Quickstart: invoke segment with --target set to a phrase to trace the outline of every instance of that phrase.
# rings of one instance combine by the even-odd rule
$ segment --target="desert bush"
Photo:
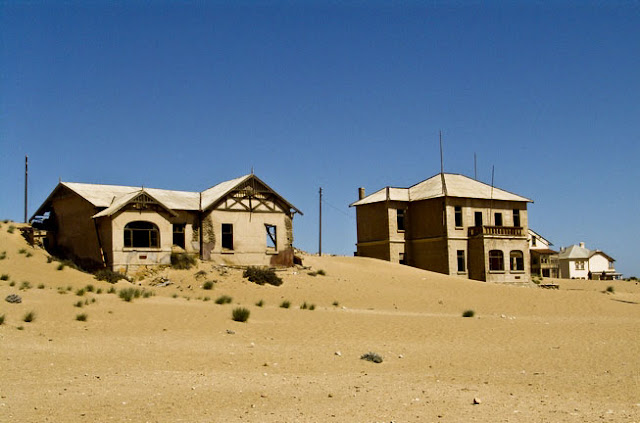
[[[178,296],[177,292],[176,294],[175,292],[172,296],[172,298],[177,298]]]
[[[18,253],[21,254],[26,254],[27,252],[28,251],[24,248],[22,248],[18,250]]]
[[[246,308],[242,307],[239,307],[232,310],[232,319],[235,321],[242,322],[246,322],[248,319],[250,315],[250,311]]]
[[[475,313],[473,310],[466,310],[462,313],[462,317],[474,317]]]
[[[109,294],[115,294],[116,292],[116,288],[112,286],[107,292]]]
[[[74,303],[74,307],[80,308],[83,307],[84,304],[83,301],[76,301],[78,302]]]
[[[26,322],[32,322],[35,320],[36,316],[35,312],[33,311],[29,311],[31,312],[27,312],[23,317],[23,321]]]
[[[95,288],[94,285],[90,284],[88,284],[85,288],[86,292],[94,292]]]
[[[335,301],[331,304],[335,307],[338,307],[339,306],[339,302],[337,301]]]
[[[47,256],[47,263],[50,263],[54,261],[54,258],[51,256]]]
[[[306,301],[300,306],[300,309],[304,309],[303,310],[308,308],[308,305]]]
[[[85,293],[85,289],[83,288],[79,289],[74,293],[78,296],[83,296]]]
[[[9,284],[9,286],[13,287],[14,285],[15,287],[16,282],[15,281],[11,281]]]
[[[45,287],[45,285],[41,283],[42,284],[40,284],[36,287],[39,289],[44,289]]]
[[[363,354],[360,358],[360,359],[370,361],[376,363],[382,363],[383,361],[383,357],[378,354],[374,352],[370,352]]]
[[[118,292],[118,297],[127,302],[131,302],[134,298],[138,298],[141,296],[141,292],[139,289],[133,288],[124,288]]]
[[[290,301],[286,300],[284,300],[280,305],[281,308],[285,308],[287,309],[289,308],[291,304]]]
[[[254,304],[258,307],[263,307],[264,303],[264,302],[262,299],[257,302]]]
[[[197,261],[196,257],[187,253],[171,253],[171,267],[175,269],[183,270],[187,270],[196,265]]]
[[[0,280],[5,281],[7,281],[9,279],[9,275],[7,274],[3,274],[0,276]]]
[[[16,327],[16,329],[21,331],[24,330],[24,326],[21,325],[21,326]]]
[[[311,304],[309,307],[310,312],[311,311],[315,310],[316,307],[315,304]]]
[[[277,276],[274,270],[269,268],[265,268],[254,266],[249,266],[243,273],[243,277],[248,279],[250,281],[260,285],[264,285],[265,283],[276,286],[280,286],[283,282],[281,278]]]
[[[213,289],[214,283],[213,281],[207,281],[203,284],[202,288],[205,290],[209,290]]]
[[[323,269],[319,269],[317,272],[318,275],[325,276],[326,274],[326,273]]]
[[[58,270],[60,271],[64,269],[65,265],[63,263],[59,263],[57,267],[57,271]]]
[[[148,291],[143,289],[142,293],[142,297],[144,298],[148,298],[154,295],[154,292],[152,291]]]
[[[28,258],[33,256],[34,255],[30,252],[28,252],[25,254],[25,258],[26,257]]]
[[[611,293],[615,293],[615,288],[613,286],[609,286],[606,288],[606,292]]]
[[[203,298],[203,302],[206,302],[211,300],[212,299],[208,296],[206,296]]]
[[[96,294],[101,294],[103,292],[102,288],[98,288],[96,291]]]
[[[88,317],[88,315],[86,313],[76,314],[76,319],[77,321],[81,321],[83,322],[87,321]]]
[[[13,234],[16,228],[14,225],[10,225],[7,230],[8,233]]]
[[[103,281],[114,284],[120,280],[125,279],[123,280],[128,280],[126,275],[113,271],[109,269],[100,269],[94,273],[94,277],[98,280]]]
[[[20,286],[19,289],[22,290],[26,290],[31,288],[31,286],[30,282],[26,281],[23,281]]]
[[[217,304],[224,304],[231,303],[232,301],[232,297],[225,295],[223,295],[219,297],[215,300],[216,305]]]
[[[4,260],[6,257],[6,251],[2,251],[4,252],[0,253],[0,260]]]
[[[4,314],[2,315],[0,315],[0,325],[3,325],[4,324],[6,315]]]

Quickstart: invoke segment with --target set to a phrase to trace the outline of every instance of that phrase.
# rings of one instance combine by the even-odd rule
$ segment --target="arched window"
[[[504,271],[504,256],[502,250],[491,250],[489,253],[489,271]]]
[[[157,226],[153,223],[145,221],[135,221],[127,224],[124,229],[124,248],[159,248],[160,244],[159,230]]]
[[[511,271],[524,271],[524,262],[523,255],[522,251],[516,250],[510,252],[510,267]]]

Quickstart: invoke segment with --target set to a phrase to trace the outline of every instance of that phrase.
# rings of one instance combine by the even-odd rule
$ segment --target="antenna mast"
[[[492,214],[493,201],[494,181],[494,171],[495,167],[493,164],[492,169],[491,186],[490,205],[490,209],[489,211],[490,213],[489,218],[491,222]],[[493,220],[493,225],[491,226],[495,226],[495,217]]]
[[[319,190],[319,256],[322,256],[322,187],[320,187]]]
[[[25,155],[25,184],[24,205],[24,223],[28,223],[28,155]]]
[[[441,172],[442,191],[445,198],[447,195],[447,191],[445,178],[444,174],[443,155],[442,133],[440,129],[439,133],[440,145],[440,152]]]

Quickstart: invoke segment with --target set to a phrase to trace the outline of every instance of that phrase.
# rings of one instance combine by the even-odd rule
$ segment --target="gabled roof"
[[[559,254],[559,259],[588,259],[592,252],[588,249],[584,247],[580,247],[579,245],[573,245],[562,250]]]
[[[552,243],[542,236],[530,228],[528,228],[528,233],[530,237],[536,236],[535,237],[540,240],[541,240],[548,245],[553,245],[553,243]]]
[[[110,206],[98,213],[92,217],[95,218],[112,215],[137,198],[142,195],[146,195],[157,204],[166,210],[170,215],[176,216],[176,214],[173,210],[163,203],[152,196],[146,189],[142,189],[123,195],[115,200]]]
[[[434,198],[444,197],[446,188],[446,196],[451,197],[485,199],[509,201],[534,202],[529,199],[489,185],[484,183],[462,175],[445,173],[444,175],[439,173],[430,178],[408,188],[390,188],[390,192],[393,191],[397,200],[395,201],[416,201]],[[386,188],[385,188],[351,204],[350,206],[356,206],[384,201],[387,201],[386,192]],[[394,200],[393,196],[389,199]]]

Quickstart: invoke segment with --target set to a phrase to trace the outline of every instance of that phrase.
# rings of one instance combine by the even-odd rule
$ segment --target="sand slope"
[[[241,422],[389,422],[640,422],[640,286],[631,282],[559,281],[561,290],[505,286],[469,281],[370,259],[341,257],[304,257],[305,266],[325,270],[327,276],[309,276],[306,269],[289,269],[280,273],[285,283],[279,287],[254,285],[243,279],[241,270],[220,268],[206,262],[189,271],[164,270],[134,284],[153,290],[156,295],[127,303],[107,291],[112,285],[94,280],[92,276],[69,268],[57,270],[58,262],[47,263],[46,252],[29,247],[17,232],[7,233],[8,223],[0,226],[0,254],[6,250],[6,258],[0,261],[0,274],[8,274],[9,280],[0,282],[0,315],[6,315],[0,330],[0,421],[50,422]],[[247,324],[231,321],[231,310],[239,305],[249,308],[252,314]],[[358,358],[370,350],[382,355],[385,361],[378,365]],[[167,276],[174,284],[163,288],[149,287],[156,276]],[[3,298],[15,292],[23,297],[22,304],[8,304]],[[216,305],[213,300],[223,294],[234,298],[232,304]],[[95,292],[77,296],[74,291],[93,283]],[[21,321],[25,313],[34,310],[37,318],[29,324]],[[212,291],[202,290],[204,280],[217,280]],[[460,317],[467,308],[477,312],[474,318]],[[312,311],[298,308],[304,301],[317,307]],[[290,310],[277,307],[285,299],[292,301]],[[86,323],[75,320],[78,313],[87,313]],[[31,289],[19,290],[22,281],[30,281]],[[205,278],[194,276],[199,269],[206,272]],[[133,285],[122,280],[116,289]],[[612,284],[616,294],[603,293]],[[80,308],[73,306],[78,301],[89,303]],[[32,256],[18,253],[25,248]],[[263,299],[264,307],[253,305]]]

